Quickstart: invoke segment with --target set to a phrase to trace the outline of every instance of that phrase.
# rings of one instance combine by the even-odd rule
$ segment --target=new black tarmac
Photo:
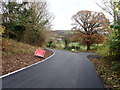
[[[49,59],[44,62],[38,64],[34,66],[30,67],[26,69],[13,74],[6,77],[2,78],[2,88],[104,88],[103,85],[103,84],[96,73],[96,70],[94,66],[87,57],[87,55],[89,55],[92,53],[74,53],[66,51],[57,50],[53,50],[55,53],[55,55]]]

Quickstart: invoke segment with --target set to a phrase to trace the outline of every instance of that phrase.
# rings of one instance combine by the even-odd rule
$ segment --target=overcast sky
[[[78,11],[83,10],[88,10],[101,12],[101,8],[100,7],[96,5],[96,1],[97,2],[101,0],[47,0],[48,2],[49,11],[54,15],[54,19],[52,23],[53,25],[53,30],[69,30],[73,27],[71,25],[72,21],[71,19],[72,15],[76,14]]]

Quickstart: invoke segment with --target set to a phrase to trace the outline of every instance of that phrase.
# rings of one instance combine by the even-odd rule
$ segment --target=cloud
[[[56,30],[61,29],[71,29],[71,25],[70,24],[72,23],[71,19],[72,15],[76,14],[78,11],[83,10],[99,11],[101,11],[101,9],[96,5],[95,1],[98,1],[96,0],[47,0],[49,4],[50,10],[49,8],[50,12],[54,13],[55,17],[54,22],[53,20],[54,28],[52,29],[58,29]]]

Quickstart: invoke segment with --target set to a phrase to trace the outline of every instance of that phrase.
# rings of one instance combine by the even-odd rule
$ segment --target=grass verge
[[[30,53],[28,54],[33,53],[34,53],[36,49],[42,49],[40,47],[34,46],[29,45],[21,42],[17,42],[17,41],[11,39],[3,38],[2,41],[2,45],[3,43],[2,48],[2,55],[11,55],[25,53]]]

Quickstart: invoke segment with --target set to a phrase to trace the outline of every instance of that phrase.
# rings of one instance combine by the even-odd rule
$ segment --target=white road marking
[[[53,50],[54,53],[52,55],[45,59],[36,63],[30,65],[26,67],[24,67],[15,71],[12,72],[4,75],[2,76],[0,76],[0,79],[10,75],[18,72],[28,68],[38,64],[43,62],[55,55],[55,52]],[[50,48],[50,50],[51,50],[51,49]]]

